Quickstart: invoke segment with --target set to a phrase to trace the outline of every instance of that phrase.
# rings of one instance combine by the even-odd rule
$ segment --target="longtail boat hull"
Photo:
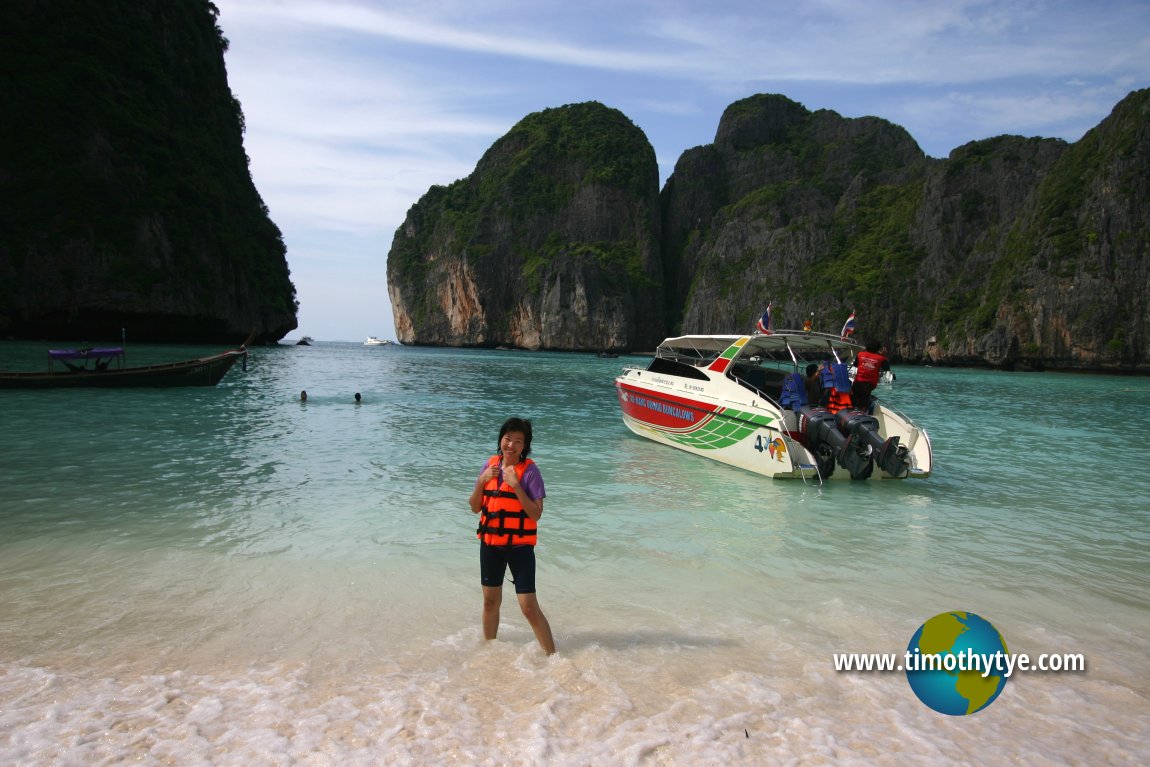
[[[34,371],[0,371],[0,389],[88,388],[216,386],[236,362],[246,357],[246,350],[237,349],[206,357],[176,362],[126,368]]]

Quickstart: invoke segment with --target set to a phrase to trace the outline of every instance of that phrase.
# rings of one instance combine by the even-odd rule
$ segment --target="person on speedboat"
[[[820,406],[823,394],[822,382],[820,365],[815,363],[809,363],[805,370],[805,386],[808,403],[811,407],[815,407]]]
[[[857,370],[851,392],[854,407],[869,412],[873,392],[879,382],[883,372],[890,369],[889,361],[881,352],[882,347],[880,342],[872,339],[865,345],[865,350],[858,353],[856,359]]]

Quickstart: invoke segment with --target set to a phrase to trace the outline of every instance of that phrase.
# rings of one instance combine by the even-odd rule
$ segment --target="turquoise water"
[[[937,471],[926,481],[813,484],[769,480],[640,439],[623,427],[610,382],[622,366],[646,361],[570,354],[422,349],[321,343],[253,350],[248,371],[235,368],[216,389],[6,392],[0,416],[0,763],[7,764],[705,764],[1142,764],[1150,760],[1150,599],[1150,478],[1142,440],[1150,431],[1150,379],[905,368],[883,396],[929,429]],[[510,596],[505,599],[499,641],[482,643],[475,524],[465,500],[505,416],[529,416],[548,493],[541,527],[539,597],[555,634],[559,655],[544,657]],[[995,624],[1013,653],[1083,653],[1087,672],[1016,675],[991,707],[967,718],[939,715],[918,702],[902,674],[835,672],[834,652],[901,652],[924,620],[949,610],[973,611]],[[39,366],[42,346],[0,343],[2,367]],[[197,356],[216,349],[145,346],[132,351],[135,363]]]

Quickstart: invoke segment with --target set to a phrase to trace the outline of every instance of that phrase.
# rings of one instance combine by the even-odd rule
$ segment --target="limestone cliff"
[[[756,96],[730,105],[721,120],[714,145],[686,151],[663,190],[664,258],[674,275],[673,306],[679,306],[683,332],[749,332],[767,303],[773,301],[780,326],[798,327],[813,310],[822,330],[841,315],[845,320],[843,293],[865,291],[881,302],[881,284],[899,265],[882,263],[894,257],[906,258],[906,242],[881,241],[873,252],[853,253],[850,244],[866,236],[876,215],[908,204],[902,199],[925,174],[930,163],[905,130],[877,118],[847,120],[830,111],[811,112],[782,96]],[[906,238],[893,227],[891,234]]]
[[[781,95],[753,95],[726,108],[712,144],[685,151],[658,197],[659,222],[651,221],[653,163],[645,137],[620,114],[596,105],[579,105],[530,116],[491,148],[472,176],[448,188],[434,188],[416,205],[395,237],[389,261],[389,284],[400,338],[409,343],[521,346],[531,348],[650,350],[663,326],[670,333],[749,332],[769,301],[778,327],[800,327],[807,318],[821,331],[837,332],[852,309],[857,312],[860,337],[885,342],[897,360],[1013,367],[1150,371],[1150,187],[1150,91],[1131,92],[1101,124],[1077,142],[1004,136],[959,146],[945,161],[926,157],[905,129],[876,117],[849,119],[827,110],[813,112]],[[576,142],[588,114],[610,115],[617,141],[594,141],[594,152]],[[604,168],[630,168],[626,182],[603,183]]]
[[[836,332],[852,309],[858,312],[860,336],[881,339],[901,359],[1000,366],[1150,370],[1150,284],[1147,191],[1150,164],[1149,91],[1139,91],[1126,98],[1106,120],[1077,143],[1005,136],[960,146],[945,161],[926,158],[903,129],[875,118],[845,119],[830,111],[812,112],[780,96],[757,96],[731,105],[722,118],[714,144],[685,152],[663,191],[663,254],[672,278],[671,308],[681,307],[682,332],[748,331],[769,300],[779,327],[798,327],[810,317],[818,330]]]
[[[5,29],[0,119],[0,337],[82,340],[118,340],[122,327],[133,340],[237,343],[255,329],[258,340],[277,340],[296,326],[295,290],[289,278],[284,243],[252,181],[242,142],[243,114],[227,83],[223,57],[227,42],[215,22],[218,11],[208,0],[170,0],[163,2],[60,0],[9,0],[0,6],[0,28]]]
[[[491,147],[468,177],[448,187],[433,187],[412,209],[396,233],[388,259],[388,283],[398,340],[406,344],[554,349],[617,349],[650,348],[662,338],[662,270],[659,258],[658,174],[654,153],[644,134],[618,111],[593,102],[550,109],[527,116]]]

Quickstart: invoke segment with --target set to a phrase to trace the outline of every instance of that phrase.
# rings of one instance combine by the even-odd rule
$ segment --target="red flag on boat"
[[[757,322],[757,328],[759,332],[765,335],[771,334],[771,304],[769,303],[766,310]]]
[[[856,316],[854,311],[852,311],[843,326],[840,334],[841,338],[846,339],[855,332],[856,326]]]

